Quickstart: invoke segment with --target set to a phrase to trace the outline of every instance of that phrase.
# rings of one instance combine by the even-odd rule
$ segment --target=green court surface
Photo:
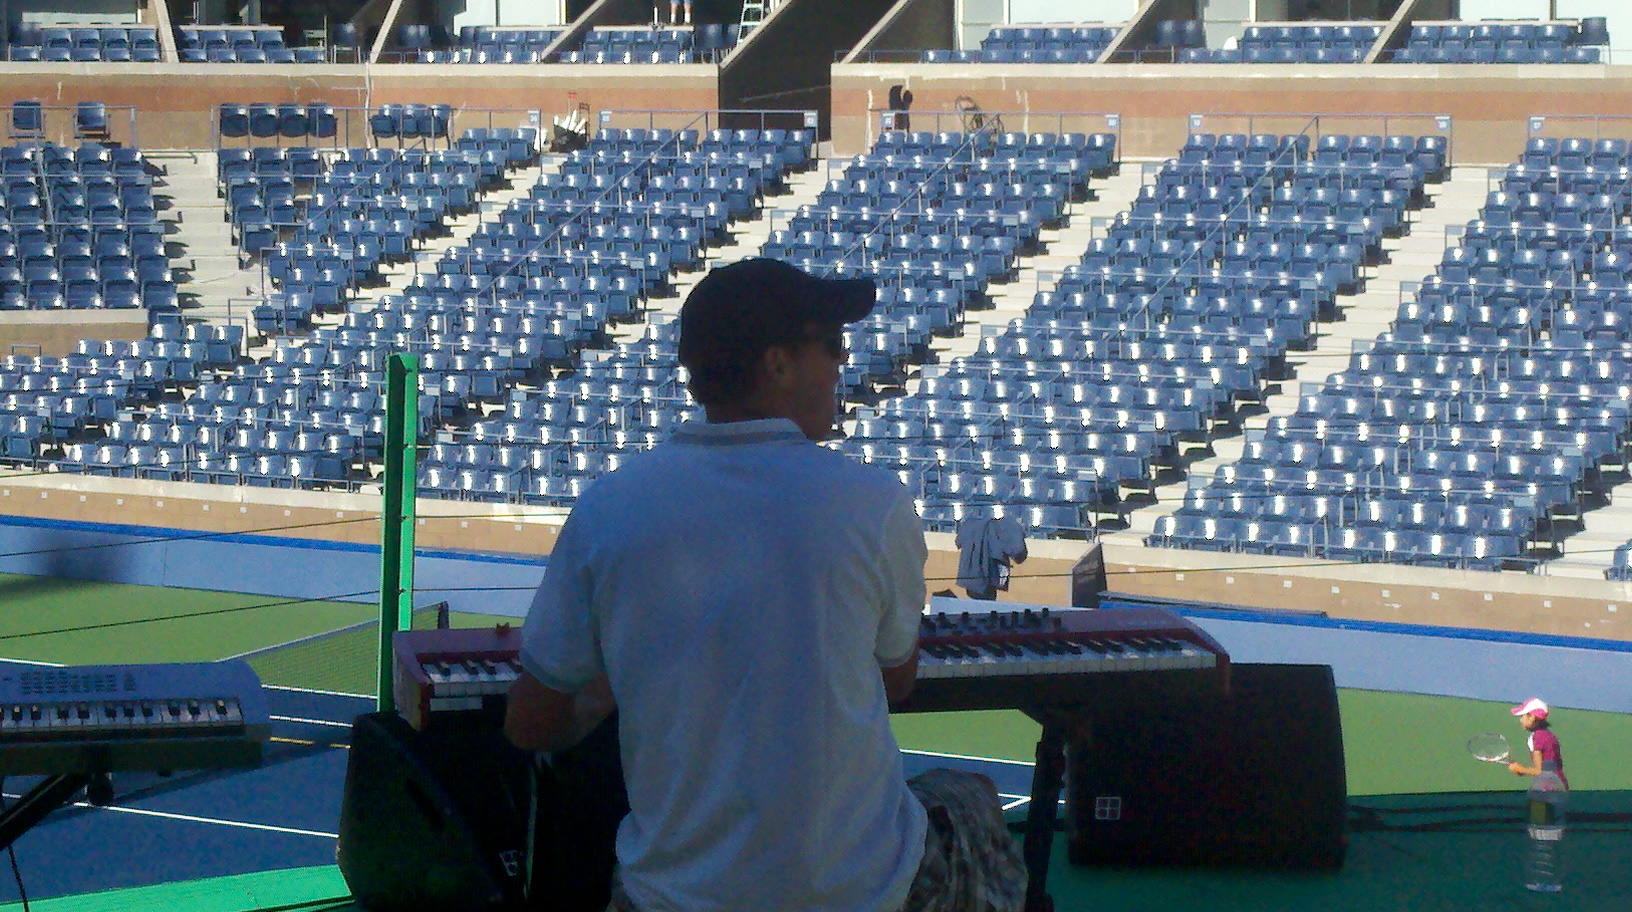
[[[7,604],[0,616],[0,658],[67,664],[99,664],[207,661],[244,654],[266,684],[302,687],[346,693],[372,693],[378,677],[375,662],[378,608],[368,603],[301,600],[254,595],[0,574],[0,596]],[[478,626],[510,619],[453,614],[452,626]],[[429,625],[435,615],[422,609],[415,612],[415,627]]]
[[[96,664],[209,661],[378,617],[376,608],[364,603],[300,601],[274,597],[40,577],[0,574],[0,657],[67,664]]]
[[[1370,795],[1475,791],[1513,791],[1524,783],[1500,765],[1474,761],[1466,751],[1466,739],[1485,731],[1503,733],[1514,745],[1522,745],[1523,732],[1509,712],[1510,704],[1436,696],[1344,689],[1339,691],[1349,795]],[[1031,761],[1039,727],[1017,711],[897,716],[892,718],[899,744],[906,749],[1015,760]],[[1554,715],[1554,729],[1563,744],[1572,788],[1580,790],[1629,790],[1632,782],[1632,715],[1559,709]]]
[[[1572,820],[1565,847],[1566,891],[1560,896],[1534,896],[1518,886],[1525,840],[1519,823],[1525,781],[1467,755],[1465,741],[1481,731],[1501,732],[1520,745],[1522,733],[1505,703],[1345,689],[1340,696],[1352,822],[1348,863],[1335,875],[1225,869],[1087,869],[1067,864],[1062,836],[1050,883],[1060,910],[1355,910],[1602,910],[1632,908],[1632,866],[1625,865],[1632,828],[1632,716],[1562,709],[1555,714],[1555,729],[1564,744],[1572,786]],[[71,664],[207,660],[264,650],[251,658],[269,683],[369,694],[374,682],[375,607],[360,603],[300,602],[269,597],[0,575],[0,590],[10,601],[0,618],[0,657]],[[345,883],[331,866],[173,884],[32,902],[42,912],[163,909],[169,912],[214,912],[218,910],[347,908]],[[1030,761],[1038,727],[1016,712],[897,716],[891,720],[904,749],[972,757]],[[455,626],[477,626],[515,619],[455,615]]]

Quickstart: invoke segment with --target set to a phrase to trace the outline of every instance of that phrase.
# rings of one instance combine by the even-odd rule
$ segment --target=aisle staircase
[[[1457,167],[1446,182],[1425,187],[1426,206],[1411,213],[1410,233],[1383,241],[1385,261],[1368,271],[1361,293],[1338,297],[1339,320],[1318,325],[1316,342],[1311,350],[1287,353],[1292,376],[1270,386],[1262,408],[1244,418],[1238,431],[1213,440],[1210,450],[1191,450],[1197,457],[1181,475],[1159,479],[1155,502],[1144,504],[1130,514],[1128,533],[1142,538],[1151,532],[1157,519],[1174,511],[1190,484],[1203,484],[1218,468],[1236,461],[1243,455],[1246,432],[1263,429],[1274,416],[1289,415],[1297,410],[1300,388],[1305,384],[1320,385],[1329,374],[1345,369],[1355,342],[1369,342],[1388,329],[1402,299],[1402,283],[1417,283],[1433,273],[1448,243],[1448,228],[1462,226],[1475,217],[1486,198],[1486,169],[1482,167]]]
[[[167,242],[184,316],[190,320],[246,326],[246,338],[254,336],[251,310],[265,289],[259,265],[246,265],[240,256],[218,187],[217,155],[214,150],[195,151],[153,151],[146,155],[167,169],[166,185],[162,194],[170,200],[170,207],[159,214],[166,226]]]

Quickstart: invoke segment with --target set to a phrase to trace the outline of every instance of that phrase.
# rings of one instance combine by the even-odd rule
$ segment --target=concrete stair
[[[627,342],[638,339],[651,321],[677,317],[685,298],[713,265],[729,263],[758,255],[774,229],[786,227],[790,218],[800,206],[814,205],[828,178],[827,162],[823,160],[807,171],[790,174],[787,178],[785,191],[766,197],[756,218],[730,225],[728,242],[707,249],[704,254],[705,268],[677,273],[670,280],[673,295],[648,299],[645,320],[621,324],[611,330],[614,341]]]
[[[148,159],[166,168],[163,185],[154,192],[169,202],[159,215],[166,228],[166,241],[185,317],[213,323],[232,323],[247,326],[246,336],[254,336],[250,309],[259,302],[262,291],[262,275],[259,266],[242,266],[224,203],[217,189],[217,157],[215,151],[170,151],[156,150],[145,153]]]
[[[963,333],[957,336],[935,339],[931,345],[941,363],[973,355],[987,326],[999,330],[1013,320],[1021,318],[1032,303],[1037,292],[1053,288],[1065,267],[1078,263],[1096,231],[1095,223],[1129,210],[1143,182],[1143,161],[1125,161],[1117,174],[1090,182],[1091,199],[1069,205],[1066,219],[1060,228],[1044,229],[1040,234],[1041,253],[1019,259],[1016,276],[1010,282],[989,286],[992,308],[966,312]],[[917,379],[913,377],[908,386],[909,392],[916,392]]]
[[[558,173],[567,156],[546,154],[535,164],[511,172],[508,176],[508,183],[482,196],[472,211],[445,220],[446,233],[425,240],[410,260],[383,267],[380,272],[385,284],[368,290],[367,294],[358,297],[349,309],[355,312],[372,309],[383,295],[402,293],[420,273],[435,275],[437,263],[450,249],[467,245],[471,237],[484,222],[495,222],[511,203],[528,197],[543,175]]]
[[[1486,197],[1486,169],[1482,167],[1459,167],[1441,184],[1427,186],[1425,207],[1410,214],[1410,233],[1383,241],[1385,260],[1378,266],[1367,270],[1364,288],[1359,294],[1338,297],[1339,320],[1319,325],[1316,343],[1312,350],[1288,353],[1292,377],[1270,385],[1262,408],[1245,418],[1239,431],[1214,439],[1209,450],[1190,450],[1196,458],[1182,474],[1170,474],[1158,479],[1155,502],[1143,504],[1129,515],[1129,533],[1142,537],[1150,533],[1159,517],[1169,514],[1181,500],[1192,479],[1206,480],[1220,467],[1237,461],[1244,451],[1245,431],[1263,429],[1272,417],[1292,414],[1297,408],[1301,384],[1322,382],[1326,376],[1346,368],[1355,341],[1369,341],[1388,329],[1399,308],[1402,283],[1420,282],[1434,271],[1448,245],[1447,227],[1460,227],[1475,218]]]
[[[495,218],[512,200],[526,197],[543,173],[558,170],[562,156],[545,156],[540,163],[510,173],[508,184],[486,194],[479,199],[474,210],[445,221],[446,233],[424,240],[411,260],[382,267],[379,271],[385,283],[364,289],[350,301],[345,311],[313,315],[313,326],[338,325],[346,313],[365,312],[376,307],[384,295],[401,293],[421,271],[435,274],[436,262],[449,249],[466,243],[483,221]],[[251,332],[252,344],[246,347],[246,353],[253,358],[270,352],[280,339],[254,336]],[[259,278],[259,266],[247,271]]]
[[[1583,512],[1582,530],[1568,537],[1561,542],[1562,556],[1540,565],[1540,572],[1548,576],[1598,580],[1604,579],[1604,572],[1614,561],[1614,551],[1632,538],[1632,481],[1625,481],[1611,489],[1609,504]]]

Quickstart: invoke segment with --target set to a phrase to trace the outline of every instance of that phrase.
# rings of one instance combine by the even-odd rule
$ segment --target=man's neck
[[[720,424],[785,417],[750,403],[710,404],[704,407],[705,415],[710,423]]]

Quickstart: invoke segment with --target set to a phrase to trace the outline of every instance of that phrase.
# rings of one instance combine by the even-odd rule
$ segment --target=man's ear
[[[793,358],[790,351],[787,347],[779,345],[772,345],[766,349],[761,359],[761,367],[767,381],[778,387],[783,386],[791,376],[794,370]]]

